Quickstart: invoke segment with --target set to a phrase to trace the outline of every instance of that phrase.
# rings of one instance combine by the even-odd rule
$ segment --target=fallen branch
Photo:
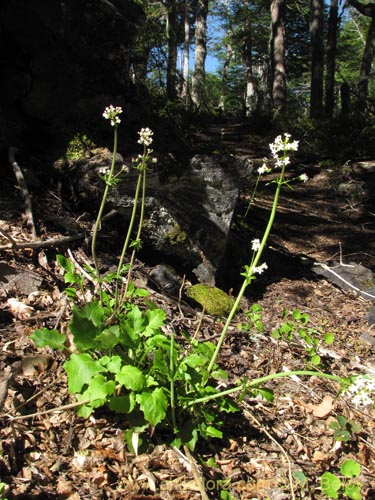
[[[45,240],[37,240],[26,242],[17,242],[8,236],[4,231],[0,230],[0,233],[5,237],[11,241],[8,245],[1,245],[0,250],[13,250],[29,248],[39,248],[51,246],[57,246],[71,242],[76,240],[85,238],[86,234],[84,233],[78,233],[74,235],[63,237],[52,238]]]
[[[36,229],[34,221],[32,207],[31,196],[29,191],[21,168],[18,164],[15,159],[15,155],[18,151],[17,148],[10,147],[8,151],[8,158],[10,163],[12,167],[20,189],[22,197],[23,197],[25,206],[25,214],[27,226],[31,231],[33,239],[35,239],[37,235]]]

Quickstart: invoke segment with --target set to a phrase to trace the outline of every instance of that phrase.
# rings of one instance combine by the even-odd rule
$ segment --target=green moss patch
[[[208,314],[221,316],[226,315],[230,312],[234,304],[234,299],[224,292],[221,289],[204,284],[196,284],[189,288],[186,293],[189,297],[202,306]]]

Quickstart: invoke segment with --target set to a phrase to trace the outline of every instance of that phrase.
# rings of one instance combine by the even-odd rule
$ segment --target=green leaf
[[[161,388],[157,388],[151,392],[143,392],[137,395],[137,402],[138,402],[146,420],[154,427],[164,419],[166,415],[167,405],[168,407],[168,401],[166,396]]]
[[[321,477],[321,487],[323,492],[329,497],[334,499],[338,499],[338,492],[342,485],[340,478],[329,472],[325,472]]]
[[[207,436],[211,437],[216,438],[222,439],[223,435],[222,431],[219,430],[214,427],[209,425],[206,429],[205,431]]]
[[[107,371],[108,371],[115,374],[119,372],[121,369],[122,362],[121,357],[116,355],[111,357],[107,356],[104,357],[99,360],[100,364],[106,367]]]
[[[64,276],[64,282],[67,283],[76,284],[74,283],[79,283],[81,280],[80,276],[78,274],[70,272],[66,272],[66,273]]]
[[[346,484],[344,488],[344,494],[348,497],[353,500],[362,500],[363,497],[361,493],[361,489],[359,485],[357,484]]]
[[[104,311],[97,302],[91,302],[80,308],[76,307],[73,311],[72,319],[69,324],[69,328],[74,337],[74,342],[78,350],[83,351],[98,347],[98,343],[94,339],[101,333],[101,329],[104,313]]]
[[[98,361],[96,361],[87,353],[79,354],[73,353],[68,361],[65,362],[63,366],[68,376],[68,387],[71,394],[79,393],[85,385],[90,383],[91,379],[105,370]]]
[[[64,256],[60,254],[57,254],[56,259],[57,262],[65,271],[73,273],[75,271],[75,267],[73,263],[68,259]]]
[[[161,309],[155,309],[153,310],[147,310],[146,315],[147,321],[147,325],[145,330],[144,331],[144,336],[148,336],[152,335],[155,331],[159,330],[164,324],[166,317],[166,316],[165,312]]]
[[[346,477],[351,478],[357,477],[360,475],[361,469],[360,464],[352,459],[347,459],[349,460],[345,460],[341,466],[340,470],[342,474]]]
[[[120,343],[120,329],[119,325],[113,325],[108,328],[104,329],[95,339],[95,341],[100,343],[102,348],[106,350],[113,350],[114,347]]]
[[[136,391],[140,391],[144,387],[145,383],[145,378],[141,370],[136,367],[130,365],[122,366],[121,372],[117,373],[115,377],[118,382],[126,388],[130,390]]]
[[[324,337],[324,342],[328,345],[332,344],[334,341],[334,334],[332,333],[327,333]]]
[[[313,355],[311,358],[311,362],[314,366],[318,366],[321,362],[321,357],[318,355]]]
[[[119,396],[110,398],[109,405],[110,409],[118,413],[130,413],[134,410],[135,404],[135,400],[134,393],[130,393],[127,395],[123,396]]]
[[[103,375],[100,374],[92,378],[87,389],[82,394],[82,399],[89,399],[90,401],[89,406],[96,408],[105,404],[107,397],[112,395],[115,391],[115,382],[112,380],[108,381]]]
[[[56,330],[50,330],[45,328],[34,331],[30,336],[34,343],[38,348],[49,347],[53,349],[63,349],[66,341],[66,335],[61,333]]]
[[[334,437],[336,441],[345,442],[346,442],[350,441],[351,437],[351,433],[347,430],[339,429],[334,433]]]
[[[305,487],[307,484],[307,478],[303,472],[304,471],[298,470],[297,470],[293,472],[293,476],[301,488]]]

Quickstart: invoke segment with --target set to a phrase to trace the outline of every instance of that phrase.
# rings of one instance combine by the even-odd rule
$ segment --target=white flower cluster
[[[362,407],[362,408],[370,406],[374,404],[375,392],[375,377],[367,375],[365,376],[358,376],[353,383],[345,392],[346,395],[351,398],[351,403],[358,407]]]
[[[252,239],[251,246],[252,250],[256,252],[257,251],[259,250],[260,246],[260,240],[258,239],[254,239],[253,241]]]
[[[118,126],[121,122],[119,116],[122,112],[122,108],[120,107],[114,107],[113,105],[109,105],[111,106],[106,107],[103,113],[103,117],[108,120],[110,120],[111,126],[114,127]]]
[[[257,267],[254,267],[253,269],[253,273],[256,274],[262,274],[268,267],[266,263],[264,263]]]
[[[285,133],[283,138],[281,135],[277,136],[274,142],[269,145],[273,157],[276,161],[275,166],[276,168],[285,166],[290,163],[290,158],[286,154],[287,151],[298,151],[298,141],[290,141],[291,134]],[[282,152],[282,157],[279,156],[279,152]]]
[[[140,137],[138,141],[138,143],[145,146],[149,146],[151,145],[153,141],[152,137],[153,135],[153,131],[148,128],[142,128],[138,133]]]
[[[307,175],[307,174],[304,173],[299,176],[299,180],[304,181],[302,182],[307,182],[309,178]]]
[[[258,168],[257,171],[259,175],[262,175],[266,173],[268,173],[272,170],[267,166],[268,165],[264,162],[261,167]]]

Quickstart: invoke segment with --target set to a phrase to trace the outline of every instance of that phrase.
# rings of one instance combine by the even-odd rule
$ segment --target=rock
[[[186,294],[189,297],[202,306],[202,307],[208,314],[222,316],[229,314],[234,304],[234,299],[228,295],[221,289],[204,284],[196,284],[187,289]]]
[[[245,179],[249,180],[252,172],[252,166],[242,159],[230,155],[198,155],[189,160],[179,160],[169,157],[159,158],[158,164],[147,172],[147,182],[145,206],[145,217],[142,233],[142,246],[144,254],[160,255],[163,261],[176,263],[185,272],[195,271],[201,282],[213,284],[225,265],[227,248],[233,214],[238,199],[240,186]],[[98,175],[99,169],[110,166],[110,153],[103,151],[101,155],[80,163],[79,168],[73,168],[72,182],[77,193],[77,199],[86,211],[98,206],[103,188],[103,184]],[[120,182],[110,190],[105,212],[115,210],[127,225],[131,215],[138,172],[129,166],[128,172],[121,177]],[[120,154],[117,159],[119,169],[123,163]],[[229,257],[235,259],[235,254]]]

